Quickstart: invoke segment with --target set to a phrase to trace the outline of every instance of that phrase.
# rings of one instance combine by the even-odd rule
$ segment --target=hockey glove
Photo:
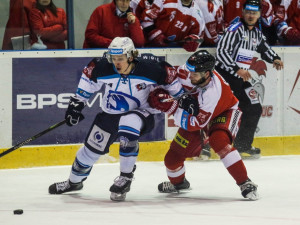
[[[160,30],[155,29],[150,32],[149,31],[148,37],[149,41],[151,45],[151,46],[156,47],[166,47],[167,45],[167,39],[165,35],[163,34],[161,30]]]
[[[192,52],[196,51],[200,44],[198,41],[200,39],[199,36],[195,35],[196,34],[191,34],[184,38],[185,44],[184,42],[183,47],[186,51],[191,52]]]
[[[178,102],[179,106],[179,108],[181,108],[188,112],[190,114],[194,116],[197,116],[199,113],[199,105],[198,100],[193,97],[192,96],[187,94],[183,94],[181,98],[180,98]]]
[[[149,93],[148,102],[151,107],[159,110],[168,114],[173,114],[176,110],[178,107],[178,103],[177,101],[172,99],[172,98],[167,91],[161,88],[158,88]]]
[[[84,117],[82,113],[81,112],[85,105],[85,103],[79,100],[74,97],[71,97],[70,99],[68,108],[65,115],[66,123],[69,126],[77,125],[80,121],[84,119]]]
[[[300,44],[300,31],[291,27],[289,27],[284,30],[283,31],[284,36],[291,46],[292,45],[296,45]]]

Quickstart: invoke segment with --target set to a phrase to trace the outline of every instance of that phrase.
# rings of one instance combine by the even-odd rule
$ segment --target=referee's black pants
[[[242,110],[243,114],[242,114],[240,127],[236,137],[234,141],[234,147],[241,151],[250,149],[252,145],[254,137],[255,132],[260,118],[262,113],[262,107],[260,103],[252,104],[248,96],[245,91],[246,88],[251,87],[251,85],[249,82],[245,82],[240,78],[235,77],[226,71],[220,68],[216,68],[217,72],[228,82],[234,94],[239,101],[239,108]]]

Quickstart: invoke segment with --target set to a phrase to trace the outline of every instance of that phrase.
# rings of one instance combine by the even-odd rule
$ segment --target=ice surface
[[[82,190],[72,194],[48,195],[48,186],[55,182],[67,180],[70,170],[70,166],[48,167],[26,169],[0,170],[0,225],[92,225],[96,224],[107,225],[115,224],[122,225],[190,225],[194,224],[201,225],[284,225],[300,225],[300,156],[277,156],[275,157],[263,157],[258,160],[246,160],[245,164],[247,168],[249,177],[257,184],[261,199],[257,201],[248,201],[241,196],[239,188],[224,167],[221,161],[186,161],[186,175],[191,184],[191,190],[180,194],[162,194],[157,191],[157,185],[161,182],[167,180],[165,168],[162,162],[138,162],[131,190],[127,195],[126,202],[111,202],[109,189],[114,179],[119,173],[119,163],[95,165]],[[14,209],[24,209],[24,215],[13,215]]]

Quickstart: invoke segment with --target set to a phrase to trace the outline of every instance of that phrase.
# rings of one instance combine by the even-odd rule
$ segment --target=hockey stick
[[[11,148],[5,151],[0,154],[0,158],[13,151],[34,140],[49,132],[54,129],[66,123],[66,120],[64,120],[60,122],[54,125],[53,125],[45,130],[37,134],[32,137],[31,137],[24,141],[19,143]]]
[[[188,38],[186,39],[182,39],[184,40],[177,41],[177,43],[181,43],[192,42],[196,42],[200,44],[205,40],[202,38],[196,39]]]

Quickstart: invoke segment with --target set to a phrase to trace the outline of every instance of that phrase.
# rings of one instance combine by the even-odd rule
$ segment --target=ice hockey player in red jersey
[[[200,50],[190,56],[185,65],[178,69],[180,81],[185,88],[191,90],[184,94],[177,100],[171,98],[167,91],[161,88],[155,89],[149,96],[148,100],[151,106],[162,111],[170,113],[174,115],[174,120],[179,129],[170,146],[164,160],[170,182],[163,182],[158,185],[158,190],[165,193],[176,192],[180,190],[189,188],[190,184],[185,177],[185,168],[184,163],[185,159],[189,157],[198,156],[202,145],[202,139],[200,135],[200,130],[205,130],[209,138],[210,145],[219,156],[225,167],[241,189],[242,196],[251,200],[258,200],[257,185],[252,182],[247,175],[247,171],[239,153],[232,145],[234,139],[239,127],[240,118],[242,113],[238,108],[238,100],[233,94],[229,86],[223,79],[221,75],[214,70],[215,58],[205,50]]]
[[[204,41],[202,45],[203,46],[216,46],[216,44],[219,40],[224,31],[224,18],[223,1],[221,0],[197,0],[199,1],[195,1],[198,3],[201,10],[202,11],[205,22],[205,30]]]
[[[300,45],[300,1],[296,0],[281,0],[281,2],[280,6],[276,9],[275,13],[278,17],[278,15],[283,14],[284,18],[284,21],[283,21],[277,26],[278,34],[282,41],[284,45]]]
[[[142,18],[142,25],[144,29],[145,36],[148,42],[148,46],[157,47],[178,46],[182,46],[186,50],[192,52],[196,51],[199,46],[199,39],[203,37],[205,24],[202,13],[200,9],[197,4],[195,4],[194,0],[155,0],[149,9],[144,11]]]

